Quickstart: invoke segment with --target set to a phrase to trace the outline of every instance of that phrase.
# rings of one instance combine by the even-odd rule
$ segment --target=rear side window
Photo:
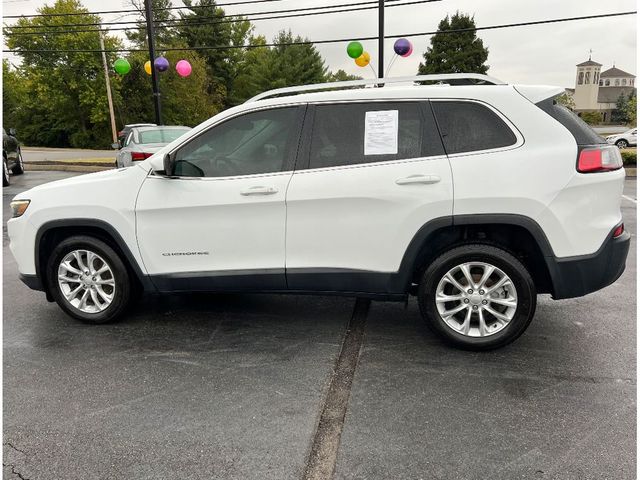
[[[433,101],[432,104],[446,151],[450,154],[479,151],[511,146],[518,142],[515,134],[495,112],[483,105],[475,102],[453,101]]]
[[[596,133],[593,129],[574,113],[562,105],[557,103],[555,99],[550,98],[536,104],[540,108],[564,126],[574,137],[578,145],[589,145],[607,143],[604,139]]]
[[[315,111],[310,149],[309,168],[319,168],[416,158],[445,154],[431,113],[418,102],[372,102],[370,103],[353,103],[315,106]]]

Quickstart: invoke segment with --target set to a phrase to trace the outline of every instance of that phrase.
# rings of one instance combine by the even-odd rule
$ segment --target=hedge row
[[[633,166],[635,167],[637,163],[637,150],[635,149],[624,149],[626,150],[621,150],[622,160],[623,158],[623,164],[626,166]]]

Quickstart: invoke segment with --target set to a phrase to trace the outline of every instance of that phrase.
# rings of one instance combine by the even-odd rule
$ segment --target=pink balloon
[[[410,43],[410,47],[408,51],[408,52],[401,56],[405,58],[410,56],[411,55],[413,51],[413,47],[412,43]]]
[[[186,77],[190,75],[192,70],[192,68],[189,62],[185,60],[181,60],[177,62],[176,67],[175,67],[178,74],[182,77]]]

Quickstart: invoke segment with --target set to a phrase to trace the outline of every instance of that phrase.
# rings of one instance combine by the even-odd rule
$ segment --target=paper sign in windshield
[[[398,153],[398,110],[389,110],[385,111],[370,111],[366,112],[364,138],[364,155],[386,155]]]

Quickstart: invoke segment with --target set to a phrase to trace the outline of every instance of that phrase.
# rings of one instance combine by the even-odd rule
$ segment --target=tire
[[[18,151],[18,159],[15,166],[12,169],[12,173],[15,175],[20,175],[24,173],[24,164],[23,159],[20,148]]]
[[[10,184],[10,176],[8,167],[7,163],[7,159],[3,156],[3,186],[9,186]]]
[[[64,311],[71,316],[86,323],[95,324],[107,323],[116,319],[127,309],[131,299],[132,283],[125,265],[116,252],[104,242],[95,238],[87,236],[74,236],[64,240],[55,247],[47,263],[47,281],[53,298]],[[79,253],[85,272],[89,263],[93,264],[91,270],[95,272],[93,275],[81,276],[71,270],[80,271],[78,259],[73,252]],[[59,272],[63,273],[65,277],[76,280],[67,282],[59,281]],[[71,300],[66,299],[75,289],[79,289],[78,293]],[[92,261],[88,262],[88,255],[81,252],[89,252],[96,256]],[[64,261],[71,269],[60,267]],[[109,268],[106,272],[100,273],[105,265]],[[99,290],[109,298],[109,302],[101,295]],[[81,296],[85,298],[85,303],[83,308]],[[94,284],[96,280],[103,284]]]
[[[615,144],[619,149],[623,149],[628,147],[629,145],[627,141],[623,139],[619,139]]]
[[[418,288],[418,300],[421,313],[430,328],[448,343],[460,348],[474,350],[488,350],[504,346],[514,341],[525,331],[534,316],[536,305],[536,288],[530,274],[521,262],[506,250],[483,244],[467,244],[450,249],[435,259],[424,271]],[[465,264],[474,283],[473,294],[469,294],[468,283],[463,268]],[[462,293],[452,282],[443,278],[450,273],[463,289]],[[484,284],[485,291],[478,285],[485,273],[492,271]],[[503,285],[496,287],[506,275],[507,279]],[[459,312],[452,315],[441,315],[455,310]]]

